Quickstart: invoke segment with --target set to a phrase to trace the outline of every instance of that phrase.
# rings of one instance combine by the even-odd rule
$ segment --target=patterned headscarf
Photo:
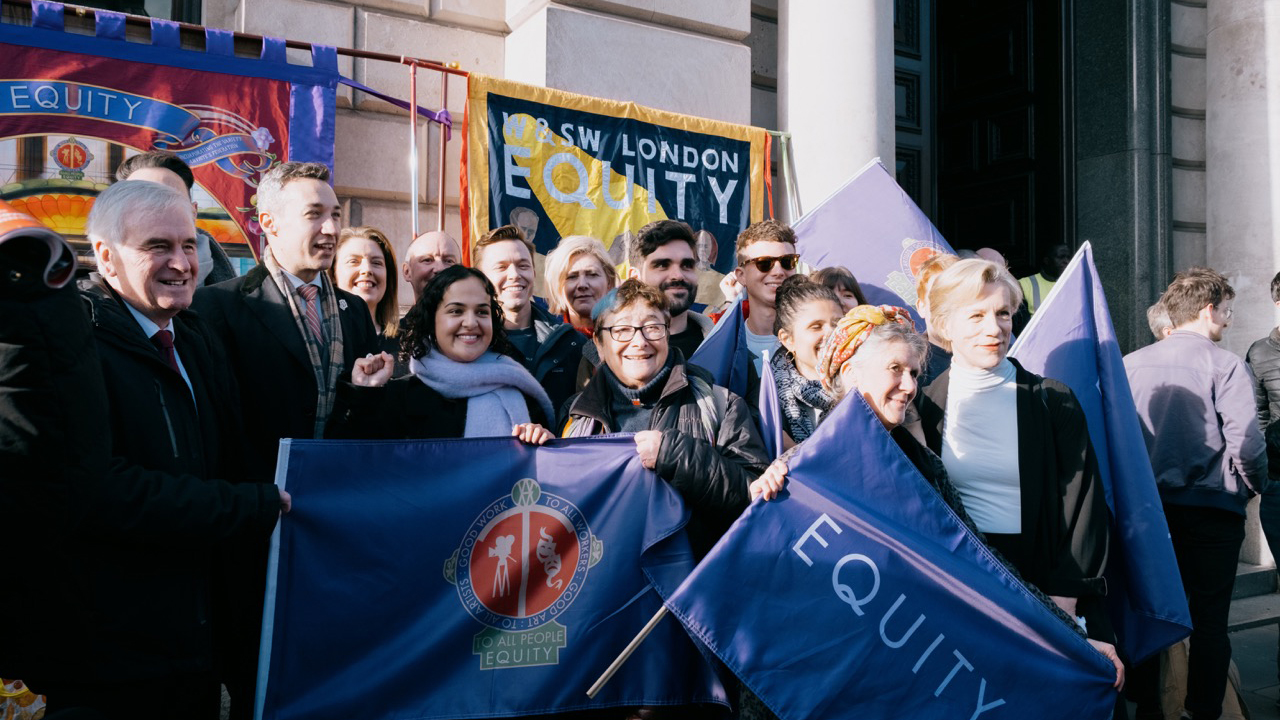
[[[818,369],[824,387],[830,388],[832,379],[839,374],[841,368],[854,354],[875,327],[892,322],[904,325],[914,330],[914,324],[908,311],[903,308],[886,305],[877,306],[869,305],[859,305],[848,312],[825,338],[818,357]]]

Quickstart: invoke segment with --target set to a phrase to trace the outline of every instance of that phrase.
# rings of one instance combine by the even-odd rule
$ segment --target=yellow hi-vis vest
[[[1034,314],[1040,306],[1043,299],[1047,297],[1055,283],[1047,280],[1041,273],[1031,276],[1018,279],[1027,304],[1029,314]]]

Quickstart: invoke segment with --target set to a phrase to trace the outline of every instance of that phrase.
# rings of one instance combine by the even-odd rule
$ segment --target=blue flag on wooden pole
[[[842,718],[970,718],[1031,717],[1047,719],[1109,718],[1116,699],[1114,666],[1013,576],[965,526],[906,457],[859,394],[850,393],[791,459],[788,485],[776,502],[754,502],[683,584],[668,596],[667,607],[783,720],[820,720]]]
[[[781,411],[775,379],[771,366],[771,361],[775,352],[786,352],[779,346],[773,351],[765,354],[758,400],[758,407],[761,435],[767,450],[771,458],[777,458],[784,449],[783,435],[784,431]]]
[[[738,396],[745,398],[747,391],[750,356],[747,350],[744,329],[745,321],[742,305],[744,296],[740,295],[720,318],[711,331],[688,360],[690,364],[698,366],[711,373],[716,384],[728,389]]]

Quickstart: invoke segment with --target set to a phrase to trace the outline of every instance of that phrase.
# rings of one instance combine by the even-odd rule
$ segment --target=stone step
[[[1237,600],[1275,593],[1277,586],[1277,574],[1275,568],[1270,566],[1261,566],[1244,563],[1239,563],[1233,591],[1232,599]]]
[[[1267,625],[1280,623],[1280,594],[1271,593],[1235,600],[1231,603],[1229,615],[1229,632],[1233,632]]]

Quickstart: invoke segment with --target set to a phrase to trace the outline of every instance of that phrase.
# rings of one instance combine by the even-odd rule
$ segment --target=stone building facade
[[[1144,314],[1176,269],[1206,263],[1230,275],[1239,292],[1235,325],[1225,344],[1239,353],[1277,321],[1267,290],[1280,240],[1280,0],[1075,0],[1032,5],[1028,0],[1005,0],[986,6],[987,17],[956,17],[936,0],[437,0],[203,0],[203,21],[208,26],[457,63],[465,70],[790,133],[800,208],[813,207],[871,157],[882,157],[956,245],[977,247],[1004,238],[1015,271],[1031,272],[1038,250],[1060,238],[1073,245],[1089,239],[1100,262],[1118,331],[1127,350],[1148,342]],[[972,120],[984,152],[997,156],[986,136],[1004,145],[1039,133],[1038,195],[1011,204],[1015,215],[1028,203],[1054,218],[1030,239],[1005,230],[999,210],[963,213],[970,201],[960,197],[947,212],[949,148],[956,147],[945,102],[957,52],[972,54],[959,36],[1013,16],[1030,26],[1011,52],[1023,51],[1044,95],[1046,67],[1062,74],[1049,101],[1018,111],[1039,113],[1026,131],[997,117]],[[336,184],[352,222],[382,226],[402,248],[410,240],[406,113],[345,86],[339,96]],[[404,98],[409,90],[405,66],[343,57],[340,68],[360,82]],[[438,127],[421,126],[421,227],[436,225]],[[446,153],[444,227],[458,233],[458,155],[461,144],[455,136]],[[433,72],[419,75],[420,104],[440,106],[440,80]],[[449,80],[448,105],[455,118],[463,117],[465,80]],[[784,219],[794,212],[778,192],[777,210]],[[1056,147],[1062,156],[1045,164],[1046,149]],[[1056,112],[1060,122],[1044,126],[1041,119]],[[1059,195],[1043,194],[1055,182]]]
[[[744,42],[751,31],[751,5],[745,0],[686,2],[681,0],[548,2],[544,0],[368,0],[357,2],[329,2],[322,0],[203,0],[203,24],[245,32],[455,63],[462,69],[607,98],[630,101],[667,110],[745,124],[753,121],[752,49]],[[334,182],[351,224],[368,224],[384,229],[402,252],[411,239],[408,113],[361,92],[344,87],[339,90]],[[434,229],[441,210],[437,205],[439,128],[424,121],[419,130],[421,184],[419,193],[421,229]],[[409,77],[406,65],[340,57],[340,71],[358,81],[395,97],[408,98]],[[460,236],[458,164],[461,136],[456,132],[446,148],[444,229]],[[432,108],[441,107],[441,81],[437,72],[418,71],[419,105]],[[453,117],[462,121],[466,94],[465,78],[449,79],[447,105]],[[407,288],[402,288],[402,304],[410,301]]]
[[[1003,0],[983,4],[976,17],[934,0],[305,0],[203,0],[203,22],[208,26],[455,63],[465,70],[731,122],[748,123],[790,134],[800,208],[813,207],[871,158],[880,156],[957,247],[1000,246],[1020,274],[1032,273],[1038,252],[1055,242],[1092,242],[1124,350],[1150,342],[1144,314],[1177,269],[1205,263],[1229,275],[1238,292],[1234,325],[1223,345],[1240,353],[1277,323],[1268,288],[1280,250],[1280,0],[1062,0],[1057,3]],[[361,92],[343,88],[339,96],[335,183],[351,224],[372,224],[388,232],[402,252],[410,239],[406,114]],[[443,211],[445,228],[458,235],[458,140],[448,143],[443,208],[436,206],[438,128],[424,123],[419,130],[422,175],[420,223],[432,229]],[[407,97],[407,69],[394,64],[341,58],[341,71],[386,93]],[[441,106],[439,76],[420,73],[420,104]],[[447,104],[455,119],[464,115],[465,81],[450,79]],[[964,108],[965,94],[985,92],[1002,115]],[[1243,559],[1261,562],[1267,552],[1254,529]],[[982,185],[991,179],[1008,196],[987,208]],[[780,217],[796,214],[777,192]],[[966,153],[956,173],[957,148]],[[1009,106],[1008,95],[1026,96]]]

